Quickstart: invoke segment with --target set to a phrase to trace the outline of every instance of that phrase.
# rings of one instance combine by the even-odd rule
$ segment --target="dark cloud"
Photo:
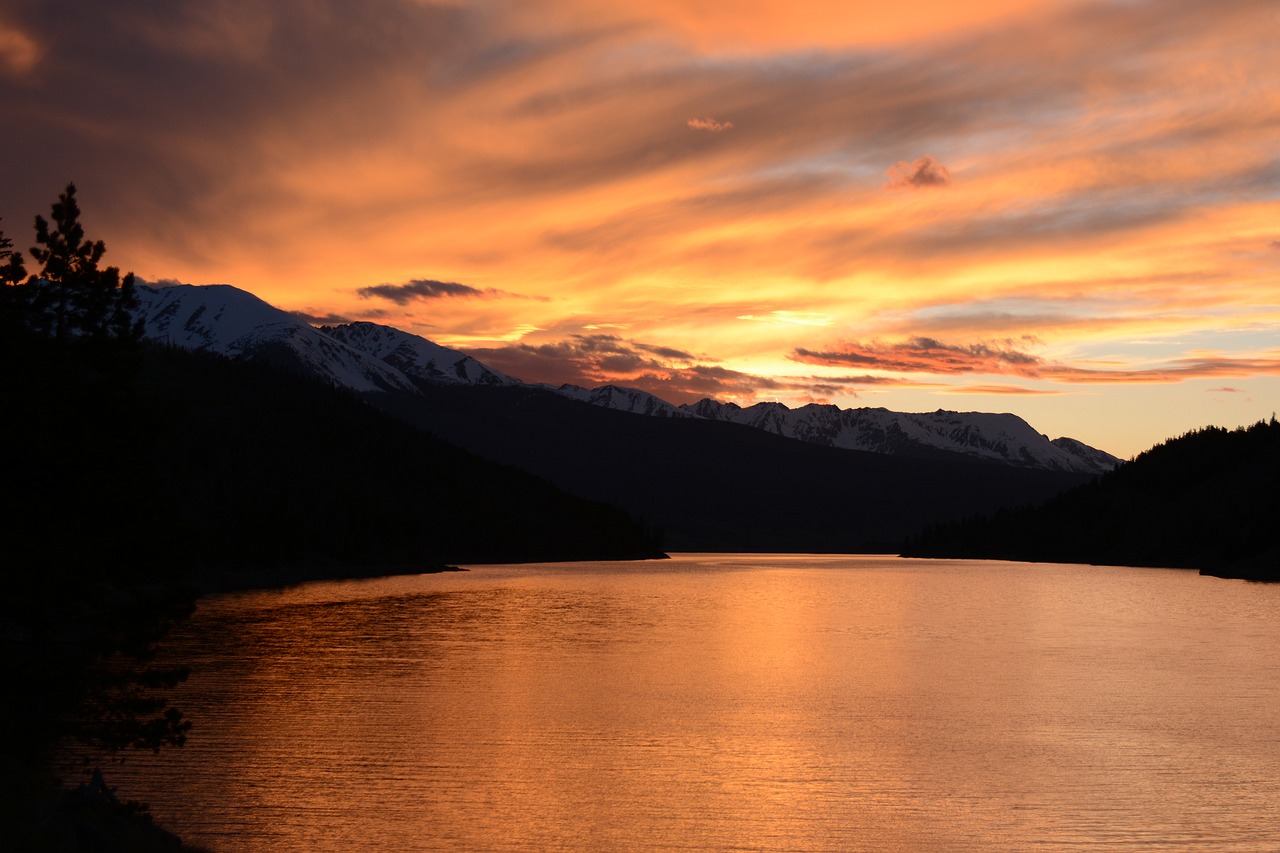
[[[651,353],[661,358],[673,361],[681,361],[692,362],[697,360],[696,356],[684,351],[669,347],[650,345],[637,343],[633,345],[638,349]]]
[[[413,301],[446,298],[469,297],[482,297],[496,294],[498,291],[484,291],[463,284],[425,279],[418,279],[402,284],[383,284],[359,288],[356,293],[363,298],[379,298],[389,300],[401,306]]]
[[[188,223],[215,204],[246,204],[253,186],[241,180],[286,165],[295,151],[384,139],[395,112],[388,101],[389,86],[404,94],[405,72],[415,68],[421,77],[456,54],[452,48],[470,27],[467,14],[449,5],[382,2],[360,14],[341,0],[281,0],[264,5],[233,2],[175,3],[164,0],[50,3],[19,0],[6,4],[6,23],[37,46],[39,60],[21,80],[0,82],[9,126],[23,126],[23,134],[7,134],[5,160],[24,173],[10,200],[23,212],[39,210],[69,178],[97,193],[121,220],[182,216]]]
[[[886,171],[889,179],[888,188],[923,188],[948,186],[952,180],[949,170],[931,156],[925,155],[912,162],[899,161]]]
[[[689,354],[667,348],[629,342],[615,335],[597,333],[593,334],[575,334],[564,340],[541,344],[521,343],[503,347],[470,349],[469,354],[499,370],[527,381],[554,384],[568,383],[591,387],[649,371],[665,370],[667,366],[661,358],[687,362],[693,358]],[[669,352],[674,356],[663,356]]]
[[[903,342],[893,343],[847,343],[834,350],[816,351],[797,347],[790,357],[804,363],[830,365],[851,365],[864,368],[900,372],[916,372],[945,374],[978,372],[985,373],[1011,373],[1036,377],[1043,360],[1012,348],[1010,342],[961,345],[948,344],[928,337],[915,337]]]

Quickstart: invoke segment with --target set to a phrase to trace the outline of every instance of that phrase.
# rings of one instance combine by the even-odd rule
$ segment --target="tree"
[[[21,253],[12,250],[12,242],[0,228],[0,330],[5,334],[20,329],[25,325],[20,308],[24,300],[22,283],[27,276]]]
[[[12,250],[12,242],[0,228],[0,286],[9,287],[17,285],[27,276],[21,253]]]
[[[135,341],[141,334],[141,324],[133,322],[131,312],[136,305],[133,272],[122,277],[117,267],[98,268],[106,249],[104,242],[85,239],[74,184],[69,184],[52,207],[52,225],[39,215],[35,217],[36,245],[30,249],[33,260],[41,267],[29,281],[31,322],[36,329],[57,340],[78,335],[98,339],[114,338]]]

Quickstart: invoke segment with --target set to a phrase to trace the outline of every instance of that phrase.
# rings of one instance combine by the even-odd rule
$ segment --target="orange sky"
[[[1198,425],[1250,423],[1280,408],[1280,69],[1280,7],[1272,0],[1124,2],[771,2],[533,0],[201,2],[6,2],[0,9],[0,85],[9,130],[0,141],[0,225],[24,248],[29,220],[74,179],[90,235],[107,240],[109,260],[150,280],[235,283],[282,307],[323,318],[375,319],[456,347],[527,381],[632,384],[670,399],[827,400],[844,406],[1013,411],[1053,437],[1066,434],[1125,457]]]

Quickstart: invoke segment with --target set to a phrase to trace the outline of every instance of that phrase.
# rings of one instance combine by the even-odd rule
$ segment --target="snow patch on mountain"
[[[930,413],[899,413],[880,408],[841,409],[832,405],[810,404],[793,410],[778,402],[764,402],[746,408],[707,399],[681,407],[704,418],[747,425],[791,438],[828,446],[890,454],[903,454],[928,449],[948,451],[1019,466],[1092,473],[1108,470],[1120,461],[1116,458],[1072,439],[1050,440],[1014,414],[964,413],[941,410]]]
[[[688,418],[696,415],[644,391],[612,385],[604,385],[591,390],[570,384],[565,384],[560,386],[542,385],[538,386],[555,392],[561,395],[594,405],[648,416]]]
[[[1121,462],[1119,458],[1069,437],[1060,437],[1052,440],[1052,444],[1069,453],[1081,459],[1088,465],[1092,465],[1101,471],[1109,470]]]
[[[390,327],[368,322],[357,322],[348,324],[321,327],[320,331],[368,355],[375,357],[410,377],[433,384],[506,385],[521,384],[517,380],[490,368],[464,353],[442,346],[421,337]]]

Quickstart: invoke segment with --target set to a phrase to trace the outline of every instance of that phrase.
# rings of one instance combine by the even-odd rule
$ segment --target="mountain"
[[[314,328],[296,316],[280,310],[243,291],[226,285],[137,288],[146,338],[191,349],[266,360],[358,392],[420,391],[437,385],[514,386],[523,384],[465,354],[403,331],[368,322]],[[1015,466],[1094,475],[1113,468],[1120,459],[1070,438],[1048,439],[1015,415],[940,411],[927,414],[896,413],[880,408],[841,409],[834,406],[813,404],[794,409],[772,401],[745,408],[708,399],[679,407],[641,390],[610,385],[588,390],[574,385],[532,386],[573,400],[623,412],[663,418],[694,418],[745,425],[791,439],[835,448],[923,458],[959,455]]]
[[[1013,414],[961,413],[941,410],[925,414],[898,413],[881,408],[841,409],[832,405],[811,404],[793,410],[777,402],[764,402],[746,408],[707,399],[681,408],[706,419],[744,424],[784,436],[826,446],[898,455],[933,456],[940,450],[1018,466],[1096,474],[1114,467],[1121,460],[1068,437],[1052,441]]]
[[[397,329],[368,322],[358,322],[342,325],[321,327],[318,331],[394,368],[418,383],[456,383],[472,385],[507,385],[520,384],[516,380],[486,366],[470,356]]]
[[[1275,533],[1280,511],[1280,423],[1274,419],[1231,431],[1213,426],[1164,442],[1090,483],[1059,494],[1042,505],[932,527],[909,543],[904,553],[915,556],[996,559],[1201,569],[1205,574],[1280,582],[1280,541]]]
[[[663,546],[668,550],[815,552],[896,551],[903,538],[930,523],[1041,501],[1067,487],[1087,481],[1093,475],[1010,466],[945,453],[931,460],[819,446],[736,424],[685,417],[646,417],[586,404],[533,386],[438,386],[412,394],[393,392],[368,397],[379,406],[437,436],[486,457],[535,473],[571,493],[624,507],[643,522],[664,532]]]
[[[416,385],[409,377],[385,362],[315,328],[294,315],[274,307],[250,293],[228,285],[179,285],[160,287],[140,285],[136,288],[138,306],[134,315],[143,322],[144,339],[193,351],[212,353],[233,358],[265,360],[305,374],[311,374],[335,386],[359,392],[415,389]]]
[[[609,384],[592,389],[587,389],[571,384],[564,384],[559,386],[541,385],[536,387],[545,388],[567,398],[614,410],[656,417],[700,417],[696,413],[670,403],[644,391]]]

